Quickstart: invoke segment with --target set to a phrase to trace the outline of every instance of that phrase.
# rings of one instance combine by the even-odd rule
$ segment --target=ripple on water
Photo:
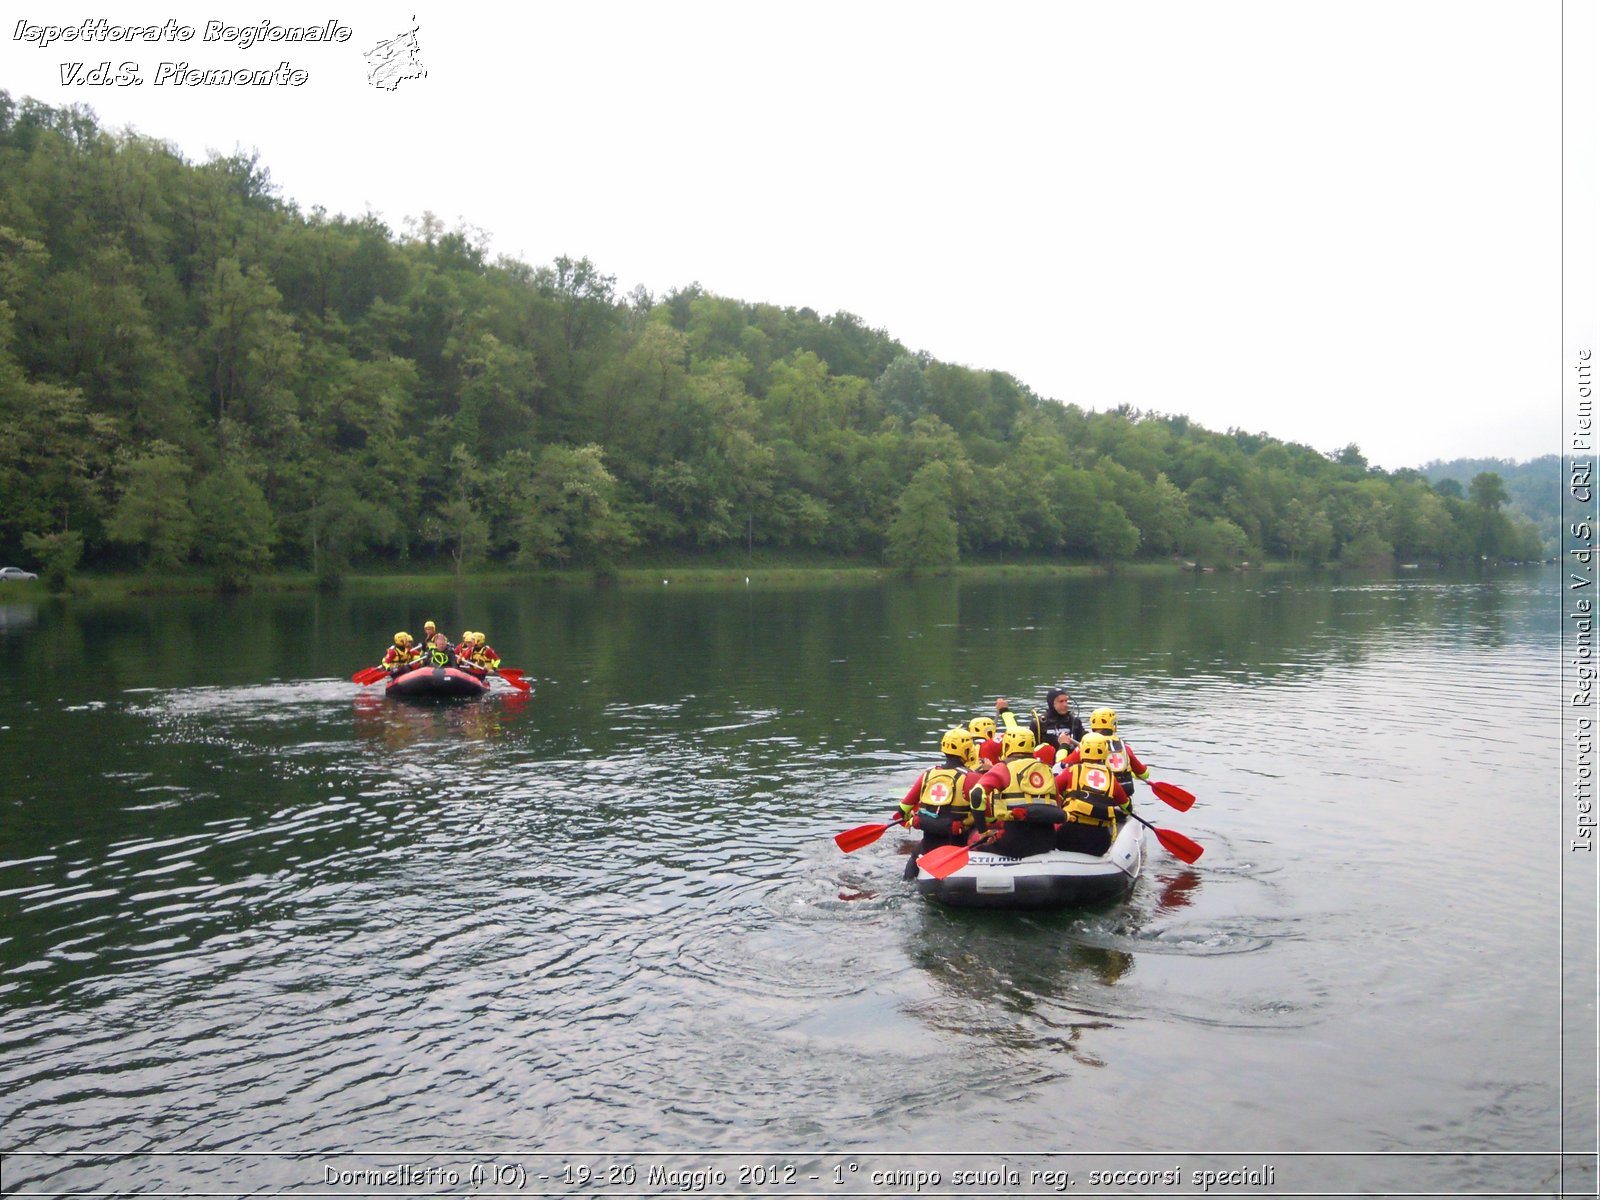
[[[1133,940],[1141,950],[1205,957],[1256,952],[1268,948],[1272,940],[1228,929],[1182,928],[1158,930],[1147,934],[1136,935]]]
[[[920,768],[935,724],[975,707],[973,676],[1011,691],[1048,681],[1002,679],[979,653],[939,676],[870,627],[820,688],[739,665],[759,702],[721,698],[695,680],[649,678],[660,629],[629,647],[586,648],[585,687],[556,659],[547,686],[571,685],[576,716],[536,701],[519,716],[500,702],[439,709],[395,705],[336,679],[123,694],[105,710],[73,712],[71,724],[131,719],[141,753],[96,756],[94,810],[26,812],[43,835],[7,845],[0,871],[0,1122],[22,1146],[84,1145],[83,1183],[95,1185],[92,1150],[125,1145],[209,1149],[494,1141],[633,1146],[940,1145],[954,1127],[981,1143],[1014,1130],[1016,1111],[1137,1110],[1151,1129],[1222,1138],[1253,1117],[1265,1137],[1298,1138],[1308,1122],[1359,1142],[1376,1128],[1470,1130],[1474,1116],[1526,1132],[1549,1107],[1538,1090],[1493,1089],[1517,1059],[1493,1039],[1479,1039],[1471,1067],[1456,1067],[1463,1035],[1490,1027],[1541,1028],[1518,971],[1542,935],[1534,900],[1476,887],[1471,853],[1488,807],[1491,749],[1464,713],[1503,713],[1545,685],[1523,648],[1472,612],[1381,620],[1380,606],[1412,594],[1356,592],[1338,602],[1374,606],[1351,628],[1335,618],[1242,664],[1233,647],[1139,647],[1081,682],[1085,697],[1135,695],[1124,715],[1141,756],[1201,799],[1188,813],[1142,808],[1207,847],[1193,868],[1158,850],[1127,902],[1077,913],[966,913],[934,907],[902,879],[897,830],[855,855],[838,853],[830,835],[881,814]],[[981,622],[936,605],[924,645],[956,628],[1048,635],[1059,624],[1042,591],[1039,619],[1002,602]],[[1359,1069],[1378,1055],[1425,1082],[1379,1095]],[[225,1155],[206,1169],[214,1191],[248,1179]],[[1524,858],[1502,846],[1509,889],[1529,882]],[[1216,1103],[1173,1106],[1174,1077]],[[622,697],[613,712],[583,707],[601,686]],[[823,662],[852,623],[830,625]],[[1403,823],[1412,807],[1452,820]],[[1441,687],[1458,716],[1439,719]]]

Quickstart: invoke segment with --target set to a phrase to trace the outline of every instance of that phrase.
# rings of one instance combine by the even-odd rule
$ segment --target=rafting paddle
[[[919,856],[915,861],[918,868],[926,871],[936,879],[943,879],[967,865],[970,852],[969,847],[957,845],[948,845],[931,850]]]
[[[531,684],[526,680],[524,672],[518,669],[498,668],[495,673],[516,689],[525,694],[531,692]]]
[[[1180,860],[1191,864],[1197,861],[1204,852],[1204,848],[1184,835],[1175,831],[1158,827],[1129,810],[1125,815],[1139,822],[1152,830],[1163,847]]]
[[[376,666],[358,671],[352,675],[351,680],[364,686],[368,686],[387,675],[386,667]]]
[[[849,853],[871,844],[880,838],[888,829],[903,824],[898,819],[884,823],[870,824],[857,827],[842,832],[833,837],[836,843],[843,852]]]
[[[1160,781],[1155,781],[1148,784],[1153,794],[1171,806],[1180,811],[1186,811],[1193,806],[1196,800],[1195,796],[1184,789],[1175,785]]]

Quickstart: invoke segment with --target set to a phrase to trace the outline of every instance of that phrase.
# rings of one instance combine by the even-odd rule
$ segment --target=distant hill
[[[1561,507],[1565,481],[1560,455],[1550,454],[1520,464],[1511,460],[1487,458],[1476,459],[1434,460],[1419,470],[1432,485],[1453,478],[1460,483],[1464,493],[1474,476],[1486,472],[1499,473],[1510,499],[1508,507],[1533,521],[1545,539],[1546,554],[1558,554],[1561,541]]]

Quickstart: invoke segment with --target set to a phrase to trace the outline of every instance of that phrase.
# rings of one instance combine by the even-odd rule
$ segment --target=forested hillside
[[[1499,474],[1505,486],[1508,510],[1527,518],[1538,528],[1544,540],[1544,554],[1548,557],[1559,553],[1562,496],[1566,493],[1567,484],[1560,455],[1551,454],[1523,463],[1499,459],[1461,459],[1430,462],[1421,468],[1423,476],[1444,494],[1464,494],[1468,482],[1483,473]]]
[[[1176,555],[1210,564],[1273,556],[1315,564],[1537,557],[1538,532],[1507,513],[1503,480],[1486,472],[1442,493],[1419,473],[1370,470],[1354,444],[1332,455],[1251,432],[1210,432],[1177,415],[1094,408],[1096,396],[1043,399],[1009,374],[941,363],[850,316],[714,296],[691,284],[664,296],[615,294],[614,280],[585,258],[536,267],[487,254],[481,236],[425,218],[401,233],[372,218],[302,211],[276,196],[264,165],[244,155],[191,164],[157,139],[103,130],[84,109],[57,109],[0,94],[0,561],[161,569],[199,563],[234,585],[269,567],[308,568],[330,582],[348,567],[431,561],[606,565],[634,556],[801,549],[899,565],[943,565],[970,556],[1118,561]]]

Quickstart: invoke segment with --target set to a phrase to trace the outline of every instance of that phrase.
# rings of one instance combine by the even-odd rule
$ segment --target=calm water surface
[[[0,637],[13,668],[0,704],[0,1126],[8,1191],[318,1189],[324,1152],[511,1150],[563,1155],[684,1151],[683,1164],[781,1154],[830,1183],[839,1151],[949,1169],[1037,1151],[1118,1152],[1100,1165],[1276,1164],[1279,1192],[1556,1192],[1563,1113],[1574,1138],[1593,1129],[1593,1101],[1562,1079],[1562,1029],[1595,1016],[1562,1010],[1563,942],[1593,942],[1592,913],[1561,913],[1559,580],[1552,568],[1485,578],[1265,576],[704,589],[510,589],[329,598],[161,599],[102,605],[0,605]],[[948,728],[1006,695],[1028,703],[1065,678],[1083,711],[1108,703],[1153,773],[1200,795],[1188,814],[1143,799],[1144,814],[1205,844],[1206,857],[1187,868],[1150,843],[1152,865],[1126,904],[1058,914],[958,913],[932,906],[901,881],[900,834],[845,857],[830,835],[884,817]],[[479,627],[536,690],[457,706],[405,706],[347,682],[390,638],[431,616],[450,632]],[[587,1194],[557,1179],[522,1194]],[[1569,1161],[1566,1186],[1594,1187]]]

